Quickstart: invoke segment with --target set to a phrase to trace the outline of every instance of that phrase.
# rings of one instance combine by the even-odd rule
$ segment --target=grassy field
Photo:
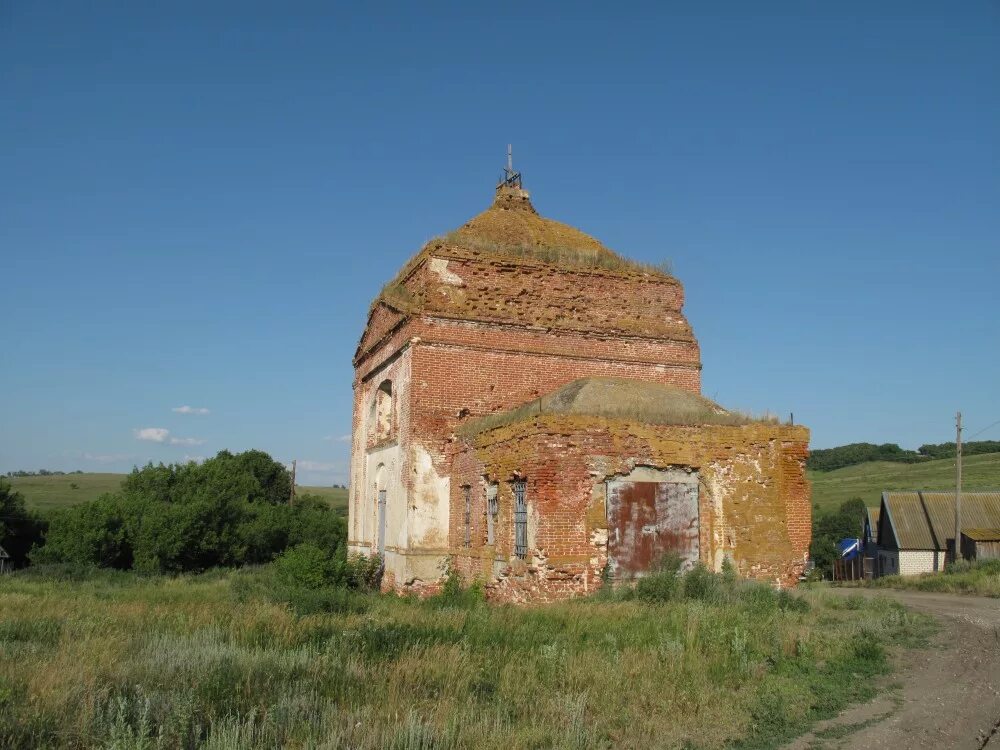
[[[915,464],[907,464],[887,462],[871,462],[826,472],[809,471],[809,477],[812,483],[814,511],[824,512],[835,509],[843,502],[858,496],[869,506],[878,507],[883,490],[913,490],[917,489],[940,490],[954,489],[955,477],[955,459],[942,459]],[[1000,489],[1000,453],[969,456],[963,459],[963,488],[967,490]]]
[[[180,577],[142,579],[127,573],[20,572],[0,581],[0,746],[7,748],[63,747],[144,748],[441,748],[774,747],[816,721],[875,693],[876,677],[889,671],[888,644],[918,643],[928,630],[927,621],[884,599],[866,603],[806,590],[800,600],[759,585],[732,584],[713,588],[704,576],[665,603],[593,599],[529,608],[492,606],[467,597],[418,600],[339,591],[333,613],[304,614],[279,600],[272,567]]]
[[[13,488],[23,495],[29,509],[38,510],[47,510],[92,500],[107,492],[113,492],[118,490],[125,475],[117,473],[86,473],[51,476],[14,477],[10,479]]]
[[[43,511],[76,504],[95,499],[104,493],[117,491],[126,475],[117,473],[86,473],[80,474],[49,476],[15,477],[10,479],[13,488],[22,494],[29,509]],[[331,506],[343,515],[347,516],[347,490],[328,487],[319,487],[297,486],[297,493],[319,495],[328,501]]]
[[[863,583],[867,586],[879,588],[896,588],[932,592],[964,594],[1000,598],[1000,560],[985,560],[971,563],[964,561],[955,566],[950,566],[945,573],[930,573],[913,576],[885,576]]]
[[[300,494],[307,494],[316,495],[325,499],[330,506],[341,515],[347,516],[348,512],[348,490],[344,488],[309,486],[301,486],[297,485],[297,492]]]

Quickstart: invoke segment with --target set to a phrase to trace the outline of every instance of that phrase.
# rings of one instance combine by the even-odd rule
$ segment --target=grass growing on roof
[[[887,645],[921,635],[925,623],[888,600],[874,600],[858,610],[821,592],[788,595],[701,571],[667,583],[652,579],[633,597],[624,593],[534,608],[486,605],[474,592],[451,591],[430,601],[353,593],[285,604],[271,567],[190,576],[142,578],[126,573],[62,576],[39,571],[12,575],[0,583],[0,746],[7,748],[59,747],[240,748],[302,747],[409,748],[769,747],[874,691],[872,678],[888,669]]]
[[[462,426],[458,432],[465,435],[473,435],[535,417],[555,414],[602,417],[610,419],[633,420],[649,424],[692,426],[699,425],[742,425],[757,422],[778,423],[774,417],[755,418],[740,412],[727,410],[696,393],[666,385],[613,377],[591,377],[576,380],[552,392],[512,410],[489,415],[470,421]]]

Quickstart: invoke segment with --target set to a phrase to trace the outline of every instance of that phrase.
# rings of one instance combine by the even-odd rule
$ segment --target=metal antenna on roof
[[[504,170],[504,176],[498,187],[507,187],[520,189],[522,187],[521,174],[514,171],[512,163],[512,145],[508,143],[507,152],[507,161]]]

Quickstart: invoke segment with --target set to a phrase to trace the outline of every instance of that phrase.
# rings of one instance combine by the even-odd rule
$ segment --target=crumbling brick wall
[[[608,559],[604,480],[631,472],[637,466],[692,468],[699,473],[699,552],[701,561],[711,569],[719,569],[728,556],[742,575],[784,586],[794,585],[803,568],[808,549],[811,514],[808,482],[803,468],[809,432],[804,428],[765,423],[734,426],[676,427],[567,415],[542,415],[532,420],[491,430],[455,448],[451,505],[451,557],[456,568],[469,578],[486,580],[491,598],[506,601],[546,601],[589,592],[601,585],[601,576]],[[514,556],[511,478],[525,477],[531,518],[535,519],[528,559],[520,562]],[[485,481],[497,481],[500,499],[495,546],[484,545]],[[460,488],[467,484],[473,488],[473,547],[464,547],[464,498]]]
[[[397,362],[406,361],[410,387],[397,391],[396,415],[409,523],[429,516],[457,490],[450,462],[455,432],[468,419],[516,407],[582,376],[607,375],[662,383],[700,392],[700,351],[682,311],[683,289],[672,277],[631,270],[569,268],[531,259],[499,258],[494,255],[444,246],[421,254],[373,307],[355,358],[355,404],[352,453],[350,529],[352,550],[363,551],[373,549],[371,479],[366,473],[366,451],[372,447],[365,426],[374,392],[383,378],[396,378]],[[437,549],[443,561],[448,549],[447,541],[417,527],[397,553],[430,556]],[[407,572],[398,585],[426,584]]]

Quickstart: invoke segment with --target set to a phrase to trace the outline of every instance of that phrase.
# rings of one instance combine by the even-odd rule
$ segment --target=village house
[[[718,570],[728,558],[741,575],[792,586],[805,565],[811,530],[810,490],[804,470],[809,435],[807,428],[733,414],[701,396],[700,346],[683,312],[684,292],[680,282],[665,270],[631,262],[575,228],[539,216],[510,166],[489,208],[454,231],[427,243],[382,290],[372,307],[354,359],[355,373],[349,524],[350,550],[384,557],[383,586],[400,590],[434,591],[449,568],[485,583],[489,597],[509,601],[542,601],[591,592],[608,578],[629,579],[656,568],[665,554]]]
[[[876,575],[913,575],[943,571],[947,563],[954,559],[955,525],[955,492],[901,491],[884,491],[877,519],[877,556]],[[963,492],[960,551],[965,559],[988,558],[1000,551],[1000,544],[995,545],[994,540],[1000,540],[1000,491]]]

